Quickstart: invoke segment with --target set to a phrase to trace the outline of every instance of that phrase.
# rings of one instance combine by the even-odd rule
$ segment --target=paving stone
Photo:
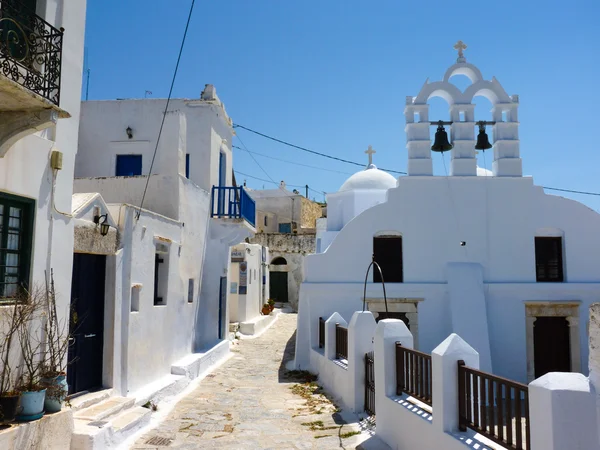
[[[159,426],[150,433],[140,438],[131,448],[135,450],[146,449],[145,442],[155,433],[174,439],[167,449],[187,450],[198,449],[272,450],[341,449],[339,434],[340,426],[333,419],[335,408],[326,398],[315,408],[309,408],[305,399],[291,391],[294,381],[281,376],[285,362],[294,357],[296,314],[281,313],[272,327],[258,338],[241,341],[232,346],[235,356],[215,370],[212,377],[205,378],[196,389],[179,402]],[[309,423],[320,421],[324,426],[315,426],[312,431]],[[345,448],[354,448],[348,446],[349,440],[344,440]],[[343,427],[343,432],[349,431],[352,427]],[[323,414],[314,414],[320,407]],[[314,436],[327,436],[316,440]]]

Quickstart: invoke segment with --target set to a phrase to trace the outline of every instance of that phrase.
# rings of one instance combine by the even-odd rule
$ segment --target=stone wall
[[[268,247],[271,252],[297,253],[306,254],[310,254],[315,253],[315,234],[302,234],[298,235],[282,233],[259,233],[249,240],[251,244],[259,244],[263,246]]]
[[[307,199],[301,196],[301,221],[300,228],[316,228],[316,220],[322,216],[322,207],[318,204]]]

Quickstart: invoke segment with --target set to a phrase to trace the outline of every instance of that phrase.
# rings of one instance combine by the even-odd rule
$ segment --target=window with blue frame
[[[133,176],[142,175],[142,155],[117,155],[116,164],[116,176]]]
[[[280,223],[279,226],[279,233],[291,233],[292,229],[291,228],[291,223]]]

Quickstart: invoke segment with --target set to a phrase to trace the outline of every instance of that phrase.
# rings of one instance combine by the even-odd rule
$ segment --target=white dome
[[[476,172],[477,174],[477,176],[493,176],[493,172],[487,169],[477,166]]]
[[[377,190],[387,190],[397,186],[397,181],[395,177],[386,172],[379,170],[375,165],[371,164],[367,169],[356,173],[348,178],[343,184],[339,190],[339,192],[358,189]]]

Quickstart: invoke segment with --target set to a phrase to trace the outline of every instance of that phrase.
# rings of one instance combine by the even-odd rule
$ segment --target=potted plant
[[[27,303],[17,308],[20,316],[18,330],[18,335],[21,351],[22,362],[20,383],[18,389],[21,393],[20,403],[16,419],[23,421],[29,421],[36,420],[42,417],[44,413],[44,404],[46,389],[41,383],[40,375],[42,367],[42,359],[43,353],[41,349],[43,336],[41,317],[38,313],[40,304],[39,294],[35,291],[28,295]]]
[[[55,285],[54,286],[53,271],[51,271],[50,277],[50,281],[46,280],[44,300],[47,317],[45,327],[46,347],[45,360],[42,368],[41,377],[41,383],[46,389],[44,408],[46,412],[57,412],[61,410],[68,393],[68,388],[66,377],[67,356],[70,338],[69,329],[69,316],[59,320],[57,312]]]
[[[275,301],[274,299],[270,299],[269,298],[268,303],[270,310],[271,313],[274,309],[275,305]]]
[[[263,306],[261,311],[263,315],[269,315],[271,311],[270,307],[268,303],[265,303]]]
[[[15,350],[19,349],[18,342],[15,344],[16,339],[19,327],[19,322],[21,315],[18,309],[19,303],[16,299],[14,305],[9,309],[2,309],[2,313],[0,317],[2,324],[0,335],[0,357],[2,366],[0,372],[0,423],[8,423],[14,421],[20,396],[19,392],[15,390],[13,375],[11,369],[11,357]]]

